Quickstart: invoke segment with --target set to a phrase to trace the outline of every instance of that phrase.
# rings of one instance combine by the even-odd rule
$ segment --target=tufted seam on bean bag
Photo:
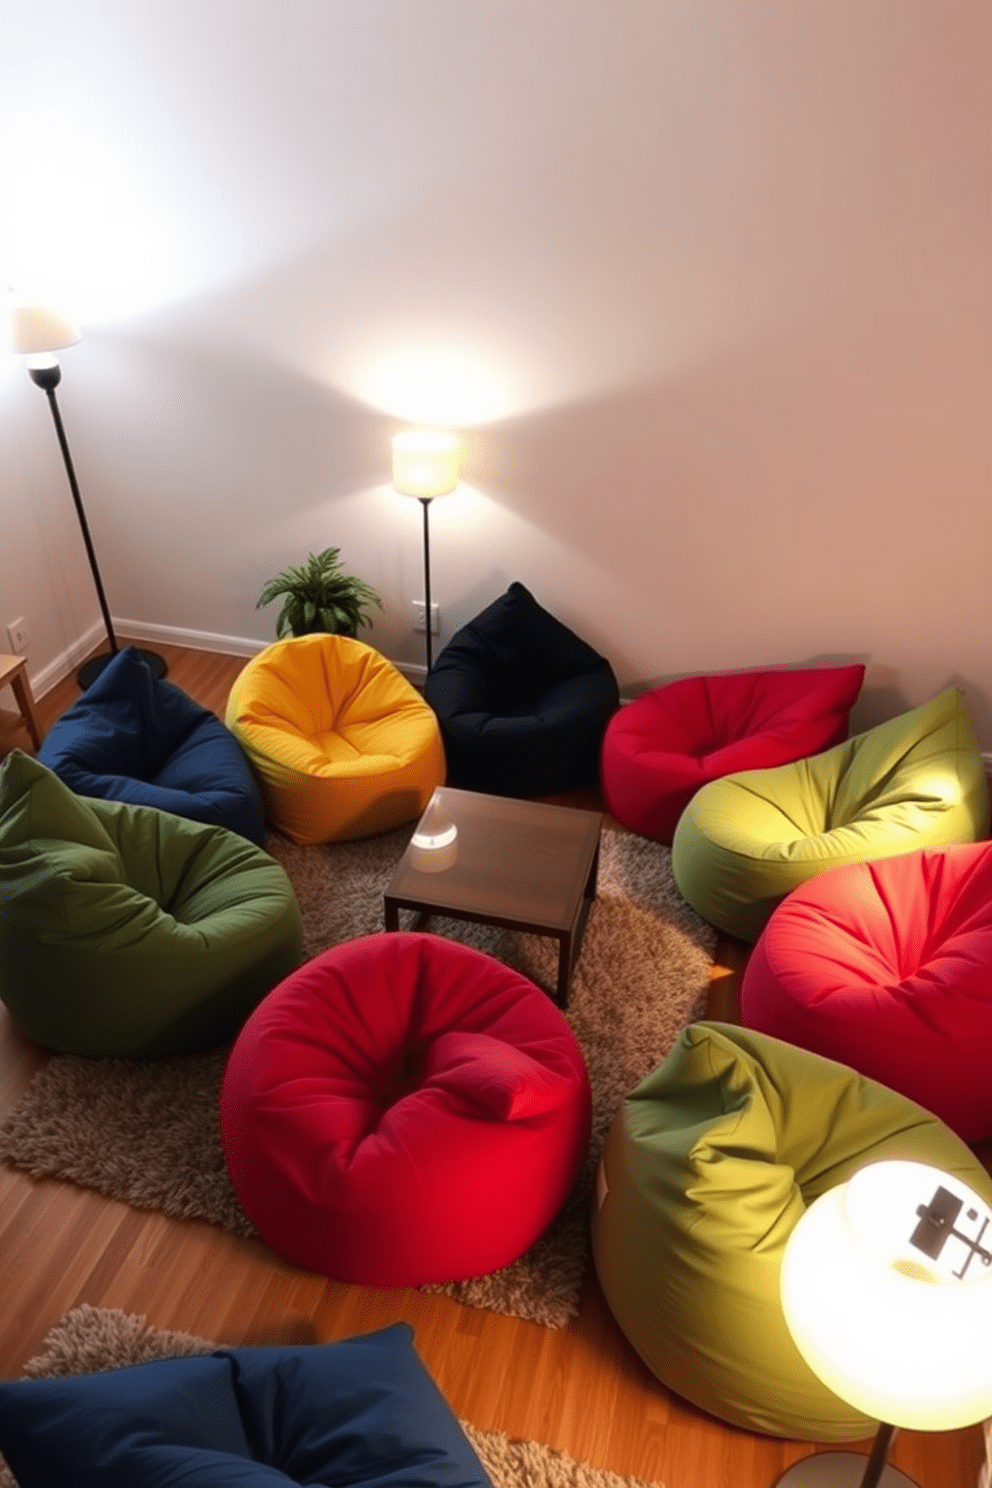
[[[573,1097],[574,1083],[564,1073],[547,1068],[531,1055],[485,1033],[465,1033],[453,1031],[436,1038],[430,1046],[426,1063],[424,1088],[434,1087],[483,1112],[504,1121],[522,1121],[560,1109]]]

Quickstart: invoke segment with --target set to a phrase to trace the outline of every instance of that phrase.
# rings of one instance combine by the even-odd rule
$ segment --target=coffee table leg
[[[559,964],[556,1001],[563,1009],[567,1006],[569,985],[574,962],[578,959],[588,914],[597,891],[599,848],[597,844],[584,891],[583,899],[573,930],[562,937],[560,941]]]
[[[584,892],[584,897],[590,902],[596,897],[598,876],[598,868],[600,851],[599,844],[597,843]]]
[[[384,897],[384,927],[387,932],[398,931],[401,929],[399,904]],[[424,929],[432,917],[430,912],[423,910],[417,910],[411,928],[418,931]]]

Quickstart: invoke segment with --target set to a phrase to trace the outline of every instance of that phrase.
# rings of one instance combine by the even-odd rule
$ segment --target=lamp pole
[[[429,525],[429,507],[432,497],[422,496],[418,498],[421,502],[423,509],[424,571],[426,652],[426,668],[429,676],[432,668],[432,620],[430,574]]]
[[[112,653],[116,654],[119,649],[83,504],[59,410],[55,390],[61,379],[61,368],[57,363],[52,366],[29,369],[31,378],[46,394],[52,414],[86,550]],[[81,681],[81,686],[89,685]]]
[[[426,672],[429,677],[433,666],[432,612],[430,569],[429,505],[434,498],[452,492],[458,484],[458,442],[453,434],[437,430],[407,430],[394,436],[392,443],[393,455],[393,485],[400,493],[420,499],[423,510],[424,585]]]
[[[877,1488],[886,1467],[889,1447],[895,1432],[895,1427],[886,1423],[880,1423],[875,1436],[862,1481],[861,1488]]]

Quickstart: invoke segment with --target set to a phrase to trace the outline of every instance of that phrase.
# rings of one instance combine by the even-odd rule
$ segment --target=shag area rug
[[[186,1333],[149,1328],[143,1316],[85,1305],[68,1312],[44,1339],[41,1352],[24,1366],[24,1377],[39,1379],[99,1372],[170,1357],[209,1353],[218,1345]],[[501,1432],[482,1431],[465,1422],[461,1423],[495,1488],[664,1488],[629,1477],[622,1477],[589,1466],[533,1441],[513,1441]],[[0,1488],[19,1488],[10,1470],[0,1456]]]
[[[634,834],[607,829],[602,836],[598,888],[573,976],[567,1015],[587,1060],[593,1095],[593,1132],[588,1160],[572,1196],[554,1223],[526,1254],[498,1273],[432,1288],[465,1303],[560,1328],[575,1314],[589,1258],[588,1221],[595,1171],[606,1130],[627,1092],[662,1059],[686,1024],[704,1015],[715,934],[682,900],[672,880],[668,848]],[[96,1060],[54,1055],[38,1073],[0,1130],[0,1159],[33,1175],[72,1181],[133,1205],[182,1218],[205,1219],[246,1237],[257,1233],[237,1201],[227,1174],[218,1129],[218,1095],[227,1051],[155,1061]],[[382,930],[383,892],[412,830],[408,828],[362,843],[300,848],[271,833],[265,847],[285,866],[301,904],[305,958],[350,938]],[[558,967],[556,940],[440,918],[429,927],[487,952],[553,991]]]

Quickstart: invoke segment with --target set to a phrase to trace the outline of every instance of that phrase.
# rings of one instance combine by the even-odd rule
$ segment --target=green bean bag
[[[52,771],[17,750],[0,764],[0,995],[17,1027],[28,1037],[52,1050],[88,1056],[157,1057],[209,1047],[232,1039],[256,1003],[299,962],[301,946],[301,914],[284,869],[258,847],[226,828],[204,825],[154,808],[78,797]]]
[[[956,1175],[992,1204],[992,1180],[960,1139],[922,1107],[844,1066],[760,1033],[705,1021],[688,1027],[665,1060],[634,1089],[611,1124],[601,1161],[593,1219],[593,1249],[597,1271],[608,1304],[629,1341],[663,1384],[715,1416],[751,1431],[815,1441],[851,1441],[871,1436],[876,1426],[822,1384],[800,1355],[788,1331],[779,1300],[779,1273],[786,1241],[810,1202],[870,1162],[896,1158],[921,1161]]]
[[[783,766],[734,773],[701,787],[679,819],[673,839],[671,868],[677,887],[691,906],[712,925],[741,940],[755,942],[776,905],[796,887],[828,869],[845,864],[980,840],[989,832],[989,795],[983,762],[963,691],[951,687],[926,703],[819,754]]]

